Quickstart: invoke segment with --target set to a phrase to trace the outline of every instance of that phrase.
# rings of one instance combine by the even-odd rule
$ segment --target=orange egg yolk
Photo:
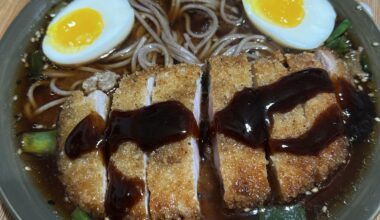
[[[303,20],[305,15],[304,6],[304,0],[248,0],[254,13],[276,25],[287,28],[297,27]]]
[[[104,26],[104,22],[100,13],[94,9],[88,8],[83,8],[71,12],[63,16],[57,21],[53,24],[49,26],[47,33],[49,39],[49,43],[57,50],[64,53],[73,53],[78,52],[82,50],[92,44],[101,34],[103,30]]]

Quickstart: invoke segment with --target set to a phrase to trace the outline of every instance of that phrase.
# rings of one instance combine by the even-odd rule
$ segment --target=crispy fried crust
[[[147,174],[148,187],[150,192],[150,214],[152,219],[200,219],[200,207],[197,198],[197,181],[198,171],[194,168],[198,166],[195,157],[199,157],[197,150],[192,143],[194,139],[190,137],[181,141],[163,146],[151,154],[149,158]],[[171,100],[176,100],[184,104],[188,109],[192,110],[196,91],[196,81],[199,79],[201,72],[200,68],[194,65],[189,65],[181,64],[165,69],[155,71],[156,75],[156,85],[153,93],[152,102],[156,103]]]
[[[275,171],[279,185],[280,195],[282,201],[288,202],[305,192],[324,180],[343,164],[348,154],[347,147],[347,140],[343,137],[339,138],[323,150],[316,156],[303,156],[282,152],[272,152],[271,161]],[[289,112],[282,114],[274,114],[273,128],[270,132],[270,137],[275,139],[294,138],[299,136],[309,130],[314,123],[317,117],[325,110],[332,105],[338,105],[334,93],[322,93],[311,99],[302,105],[299,105]],[[322,68],[323,66],[315,57],[313,53],[302,53],[300,54],[285,54],[286,62],[289,66],[289,70],[283,66],[282,61],[275,58],[261,59],[255,62],[254,66],[256,82],[258,86],[268,85],[293,72],[302,70],[308,68]]]
[[[250,72],[250,67],[246,57],[242,56],[238,57],[217,57],[210,59],[209,63],[211,70],[210,72],[211,76],[211,92],[210,97],[212,100],[212,109],[215,113],[221,110],[228,104],[228,102],[232,99],[236,92],[240,91],[246,87],[252,87],[252,76]]]
[[[263,148],[254,149],[246,146],[232,139],[221,134],[217,134],[217,142],[219,157],[219,171],[223,181],[224,193],[224,199],[226,204],[229,209],[238,209],[251,208],[263,204],[263,202],[267,200],[270,193],[270,189],[267,178],[267,169],[266,171],[267,161],[265,158],[265,153]]]
[[[148,95],[147,84],[148,79],[151,75],[147,72],[137,72],[131,75],[126,75],[121,79],[119,83],[119,87],[113,95],[112,105],[111,110],[120,110],[124,111],[138,109],[144,106],[146,102],[146,96]]]
[[[132,75],[126,75],[120,82],[119,87],[115,92],[111,109],[124,111],[133,110],[143,107],[146,103],[147,97],[149,94],[147,85],[148,79],[150,76],[148,72],[138,72]],[[146,183],[146,157],[143,151],[134,143],[130,142],[127,142],[120,145],[115,153],[112,154],[110,161],[123,175],[129,178],[140,178]],[[146,189],[141,200],[133,207],[129,211],[125,219],[149,219],[149,215],[147,205],[148,192]]]
[[[331,50],[326,48],[322,48],[315,52],[315,56],[314,58],[319,61],[322,65],[324,69],[328,71],[332,80],[336,80],[340,78],[342,78],[353,84],[354,79],[346,64],[342,59],[338,58],[338,56],[335,52]]]
[[[96,151],[85,154],[74,160],[69,159],[63,151],[66,139],[75,126],[94,110],[95,112],[95,105],[94,101],[85,97],[83,93],[78,91],[73,93],[73,94],[65,103],[59,119],[59,144],[60,152],[58,161],[58,165],[61,176],[61,180],[66,187],[66,191],[71,201],[79,205],[80,207],[96,216],[103,217],[105,213],[104,206],[106,183],[106,171],[103,162],[102,154],[100,152]]]
[[[223,135],[217,135],[216,140],[216,145],[214,148],[214,158],[223,187],[224,193],[223,198],[228,208],[233,209],[240,209],[251,208],[262,204],[266,201],[270,194],[270,187],[267,179],[267,175],[265,153],[263,148],[251,148],[230,138]],[[211,90],[210,99],[212,99],[213,105],[212,109],[214,113],[224,108],[233,97],[234,94],[246,87],[252,87],[252,81],[251,68],[245,56],[237,57],[217,57],[210,60]]]
[[[175,100],[180,102],[186,106],[189,110],[193,110],[195,91],[196,93],[196,82],[199,78],[201,74],[201,71],[199,67],[195,65],[180,64],[167,68],[153,71],[156,75],[154,92],[152,101],[155,103],[160,102],[171,100]]]
[[[339,168],[342,164],[346,163],[346,158],[348,157],[349,153],[347,148],[349,144],[346,137],[340,137],[321,151],[317,157],[316,180],[319,182],[326,179],[330,175]],[[304,105],[305,117],[309,123],[309,127],[311,127],[321,113],[322,113],[331,106],[339,104],[334,93],[322,93],[307,101]],[[289,67],[295,71],[313,67],[326,68],[326,66],[318,59],[316,54],[306,53],[296,55],[285,55]],[[331,56],[334,56],[335,67],[330,74],[331,78],[337,76],[349,79],[349,74],[345,66],[344,62],[333,55],[330,51],[324,50],[325,53],[331,53]]]
[[[197,199],[196,189],[197,185],[194,185],[193,160],[193,153],[191,145],[191,138],[186,138],[185,140],[167,145],[160,148],[150,155],[148,166],[148,185],[150,193],[150,213],[152,219],[200,219],[200,210],[199,203]]]

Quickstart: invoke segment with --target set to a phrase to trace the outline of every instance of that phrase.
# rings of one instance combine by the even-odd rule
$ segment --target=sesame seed
[[[18,149],[17,152],[18,155],[21,155],[23,153],[22,149]]]
[[[327,206],[323,206],[322,208],[322,212],[325,213],[327,212]]]
[[[306,195],[310,195],[313,194],[309,191],[306,191],[305,194]]]
[[[103,220],[110,220],[109,217],[105,217],[105,219]]]
[[[358,87],[359,91],[363,91],[363,87],[360,85],[358,85]]]
[[[361,11],[362,9],[363,11],[363,6],[361,5],[357,5],[356,9]]]
[[[29,166],[25,166],[24,169],[27,171],[31,171],[31,168]]]
[[[244,211],[245,212],[249,212],[251,210],[249,208],[245,208]]]
[[[316,187],[315,187],[311,190],[313,193],[316,193],[320,190]]]
[[[380,46],[379,42],[374,42],[373,41],[372,46],[376,47]]]
[[[380,118],[379,117],[375,117],[374,119],[376,122],[380,122]]]
[[[16,101],[18,100],[18,96],[16,94],[14,97],[13,95],[13,100]]]

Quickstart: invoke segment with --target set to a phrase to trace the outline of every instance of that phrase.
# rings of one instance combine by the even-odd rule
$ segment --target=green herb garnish
[[[263,212],[259,214],[259,219],[262,220],[277,220],[281,219],[288,220],[306,220],[306,212],[303,206],[298,204],[299,205],[289,206],[276,206],[268,208]]]
[[[84,211],[78,207],[72,212],[71,216],[72,220],[91,220],[90,216]]]
[[[54,153],[56,149],[57,143],[57,132],[56,130],[52,130],[50,131],[45,131],[31,132],[25,133],[21,135],[21,147],[24,152],[30,153],[38,155],[44,155]]]
[[[34,81],[39,80],[42,78],[42,73],[43,67],[44,65],[42,52],[38,51],[35,51],[29,55],[29,72],[28,76],[30,80]]]
[[[325,46],[336,51],[338,54],[343,55],[351,50],[352,46],[351,42],[347,38],[345,35],[347,31],[351,26],[352,25],[350,20],[346,19],[344,19],[333,32],[330,36],[325,43]]]

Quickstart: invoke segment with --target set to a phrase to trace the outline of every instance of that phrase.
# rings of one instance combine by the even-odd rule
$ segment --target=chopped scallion
[[[361,52],[360,59],[360,63],[363,71],[367,73],[370,73],[369,63],[369,59],[367,54],[363,52],[362,54]]]
[[[330,36],[326,41],[326,44],[329,44],[330,42],[335,40],[344,34],[351,26],[352,25],[350,20],[348,19],[344,19],[333,32]]]
[[[281,219],[302,220],[306,220],[306,214],[305,210],[303,206],[298,204],[299,205],[289,206],[276,206],[268,208],[264,211],[265,212],[260,213],[259,218],[261,220],[276,220]]]
[[[57,132],[56,130],[53,130],[49,131],[42,131],[25,133],[21,135],[21,147],[24,152],[31,153],[38,155],[44,155],[54,153],[56,149],[57,141]]]
[[[42,78],[42,73],[43,67],[44,65],[42,52],[38,51],[35,51],[29,55],[29,72],[28,76],[30,80],[34,81],[38,80]]]
[[[72,212],[71,216],[72,220],[91,220],[90,216],[84,211],[78,207]]]

